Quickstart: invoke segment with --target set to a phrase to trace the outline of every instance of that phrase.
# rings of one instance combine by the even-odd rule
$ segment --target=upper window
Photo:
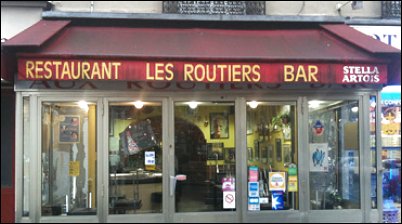
[[[265,15],[265,1],[163,1],[163,12],[166,13],[189,14],[194,14],[209,15],[213,14],[220,15]]]
[[[382,1],[382,17],[385,18],[401,18],[401,1]]]

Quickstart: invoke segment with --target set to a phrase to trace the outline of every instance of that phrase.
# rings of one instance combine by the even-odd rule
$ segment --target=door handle
[[[176,178],[175,176],[170,176],[170,196],[173,196],[175,192],[176,184],[177,179]]]

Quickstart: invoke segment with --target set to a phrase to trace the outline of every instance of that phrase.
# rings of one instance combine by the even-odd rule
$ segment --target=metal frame
[[[332,222],[336,216],[336,221],[343,222],[367,222],[374,217],[381,218],[382,205],[381,200],[381,162],[380,156],[381,142],[378,116],[381,108],[377,106],[376,132],[377,133],[377,209],[371,209],[370,203],[370,178],[371,166],[368,159],[372,155],[366,150],[369,145],[365,140],[370,136],[367,119],[370,94],[376,93],[378,106],[380,101],[379,93],[375,91],[347,89],[338,95],[336,90],[308,91],[297,90],[284,93],[284,90],[244,91],[232,92],[228,90],[221,91],[181,92],[124,92],[124,98],[119,91],[103,92],[85,92],[85,98],[82,92],[76,91],[70,92],[60,91],[56,92],[46,91],[16,92],[16,136],[23,136],[23,97],[30,97],[30,149],[30,175],[31,181],[30,192],[29,217],[22,217],[23,179],[23,138],[16,138],[16,222],[131,222],[135,221],[142,222],[152,221],[157,222],[192,222],[197,221],[210,222],[266,222],[268,216],[271,222]],[[236,160],[236,180],[247,180],[247,165],[246,156],[244,136],[246,136],[246,101],[251,100],[259,100],[267,102],[295,102],[297,110],[298,159],[299,193],[299,210],[247,212],[247,185],[241,181],[236,181],[236,212],[208,212],[208,216],[201,212],[187,213],[175,213],[174,204],[174,196],[169,195],[169,176],[174,174],[174,163],[168,163],[174,159],[174,103],[179,101],[195,100],[200,101],[233,101],[235,106],[235,128]],[[41,167],[40,145],[41,133],[40,123],[41,113],[41,101],[68,101],[81,100],[82,98],[97,103],[97,190],[98,212],[96,216],[83,216],[41,217],[41,175],[37,172]],[[108,139],[108,133],[107,126],[109,117],[108,106],[110,102],[125,101],[130,101],[139,97],[145,101],[157,101],[162,103],[162,117],[163,133],[163,214],[108,215]],[[308,165],[309,157],[305,152],[308,148],[308,99],[342,100],[350,99],[359,101],[359,115],[360,173],[361,209],[335,210],[310,210],[309,197],[309,176]]]

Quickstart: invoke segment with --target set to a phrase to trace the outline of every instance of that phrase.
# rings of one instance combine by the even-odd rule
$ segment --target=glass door
[[[236,209],[235,204],[235,178],[236,174],[235,147],[235,102],[214,102],[210,101],[196,102],[183,101],[174,103],[174,157],[171,162],[174,163],[174,174],[170,179],[174,192],[174,211],[176,215],[181,214],[180,218],[175,217],[174,221],[180,220],[185,221],[186,214],[197,212],[208,212],[208,217],[215,216],[212,214],[220,214],[222,219],[225,215],[233,214]],[[204,214],[202,220],[206,222],[206,217]],[[194,217],[190,218],[194,221]]]
[[[148,215],[160,215],[156,219],[160,220],[163,213],[163,198],[164,194],[163,181],[163,148],[162,141],[163,135],[162,114],[162,101],[131,101],[109,102],[108,107],[108,164],[108,174],[107,178],[108,188],[108,213],[111,221],[122,221],[122,217],[130,217],[126,215]],[[145,220],[145,216],[140,219]]]

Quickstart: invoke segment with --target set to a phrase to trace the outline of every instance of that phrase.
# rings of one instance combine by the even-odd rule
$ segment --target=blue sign
[[[273,191],[272,194],[272,210],[283,210],[284,208],[284,192],[282,191]]]

